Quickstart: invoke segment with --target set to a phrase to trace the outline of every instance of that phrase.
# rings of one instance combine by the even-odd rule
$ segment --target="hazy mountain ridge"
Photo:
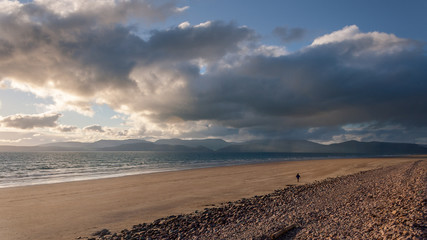
[[[378,154],[391,154],[414,153],[427,153],[427,148],[421,145],[405,143],[400,143],[378,142],[368,142],[348,141],[343,143],[327,145],[326,148],[328,151],[332,151],[338,153],[358,153],[363,152],[361,153]]]
[[[116,146],[103,148],[98,149],[98,150],[105,151],[158,151],[179,152],[206,152],[213,151],[203,146],[191,147],[190,147],[182,145],[176,145],[158,144],[146,141],[144,142],[136,143],[124,144]]]
[[[126,140],[101,140],[94,142],[90,143],[74,142],[63,142],[53,143],[38,145],[38,147],[46,147],[53,148],[57,147],[61,148],[74,148],[79,149],[77,148],[88,150],[96,150],[102,148],[115,147],[120,145],[138,143],[145,142],[149,142],[144,140],[138,139],[128,139]]]
[[[211,139],[191,140],[184,140],[176,138],[172,139],[162,139],[158,140],[155,142],[156,144],[171,145],[181,145],[189,147],[198,147],[202,146],[215,151],[231,145],[234,144],[225,141],[222,139]]]
[[[218,150],[224,152],[322,152],[321,149],[326,145],[323,145],[316,143],[304,140],[252,140],[254,141],[243,142],[245,143],[234,144],[224,148]]]
[[[349,141],[341,143],[326,145],[316,143],[304,140],[257,140],[233,145],[219,150],[219,151],[230,152],[284,152],[307,153],[345,153],[350,154],[354,153],[375,154],[381,155],[382,154],[427,154],[427,148],[421,145],[405,143],[372,142],[367,142]]]
[[[32,152],[51,151],[88,151],[87,149],[79,147],[75,147],[69,146],[71,147],[61,146],[17,146],[5,145],[1,145],[0,148],[0,152]]]
[[[112,151],[153,151],[186,152],[270,152],[309,153],[349,153],[347,154],[358,153],[383,155],[392,154],[427,154],[427,147],[422,145],[403,143],[375,142],[365,142],[351,141],[335,144],[325,145],[305,140],[286,140],[282,139],[260,140],[254,140],[241,143],[232,143],[219,139],[184,140],[178,139],[163,139],[155,142],[151,142],[139,139],[129,139],[127,140],[102,140],[90,143],[74,142],[62,142],[23,147],[17,146],[0,146],[0,151],[10,151],[14,152],[19,151]]]

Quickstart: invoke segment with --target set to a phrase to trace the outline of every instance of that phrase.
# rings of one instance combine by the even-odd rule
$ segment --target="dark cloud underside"
[[[57,125],[57,121],[61,114],[47,114],[27,115],[23,115],[17,114],[19,115],[15,115],[4,117],[5,118],[0,118],[0,123],[2,126],[21,129],[46,128],[44,127],[56,127]]]
[[[145,40],[136,34],[138,26],[127,24],[129,20],[136,21],[140,12],[153,21],[165,19],[176,7],[173,1],[163,5],[155,5],[161,19],[150,16],[148,9],[153,7],[146,1],[131,1],[113,8],[98,7],[99,9],[60,14],[45,6],[30,3],[14,12],[0,15],[0,78],[6,78],[34,89],[42,88],[65,94],[68,98],[53,98],[58,103],[84,112],[95,101],[109,106],[136,119],[140,116],[142,124],[153,124],[189,136],[213,136],[245,133],[260,136],[282,135],[324,138],[328,134],[320,132],[326,129],[335,134],[351,133],[342,127],[351,124],[372,123],[398,126],[413,134],[415,128],[425,132],[427,120],[427,60],[422,43],[388,34],[375,32],[363,33],[355,26],[349,26],[330,34],[315,39],[313,44],[293,53],[284,54],[265,54],[255,32],[247,27],[240,27],[233,23],[214,21],[197,26],[177,27],[164,30],[153,30]],[[15,118],[7,117],[2,119],[3,125],[16,128],[53,127],[59,115]],[[285,42],[300,40],[306,34],[303,29],[278,27],[273,32]],[[178,129],[183,122],[194,123],[202,121],[209,122],[215,126],[188,132],[188,126]],[[104,132],[102,126],[95,125],[85,128],[89,131]],[[23,16],[34,20],[23,21]],[[379,133],[371,129],[370,133]]]
[[[273,34],[280,38],[281,41],[285,43],[287,43],[300,40],[303,38],[306,32],[307,31],[301,28],[295,28],[281,27],[277,27],[273,30]]]

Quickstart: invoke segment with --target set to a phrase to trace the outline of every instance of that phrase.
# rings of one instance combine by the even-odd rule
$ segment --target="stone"
[[[94,233],[93,232],[93,236],[97,236],[102,237],[106,235],[110,235],[112,233],[107,229],[103,229],[101,230]]]

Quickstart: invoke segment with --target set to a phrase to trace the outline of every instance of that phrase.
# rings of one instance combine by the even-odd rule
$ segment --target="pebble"
[[[426,194],[427,184],[427,161],[419,161],[333,178],[304,185],[292,186],[261,196],[256,196],[222,204],[189,214],[162,218],[151,223],[137,224],[131,229],[112,234],[106,228],[94,234],[97,240],[150,239],[244,239],[267,240],[274,233],[286,226],[297,224],[296,228],[287,233],[283,238],[302,239],[427,239],[427,198]]]

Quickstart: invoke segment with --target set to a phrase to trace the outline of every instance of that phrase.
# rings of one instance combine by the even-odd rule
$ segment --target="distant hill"
[[[349,141],[341,143],[328,145],[325,146],[328,152],[341,153],[356,153],[379,154],[420,154],[427,153],[427,148],[421,145],[405,143],[400,143],[378,142],[367,142]]]
[[[0,152],[24,152],[33,151],[34,147],[28,146],[15,146],[4,145],[0,146]]]
[[[184,140],[178,139],[174,138],[176,139],[162,139],[155,142],[156,144],[173,145],[180,145],[190,147],[200,147],[200,146],[208,148],[215,151],[219,149],[224,148],[231,145],[232,143],[227,142],[221,139],[212,139],[192,140]]]
[[[80,151],[84,150],[88,151],[95,150],[102,148],[113,147],[126,144],[131,144],[135,143],[148,142],[148,141],[137,139],[129,139],[127,140],[100,140],[92,143],[74,142],[63,142],[53,143],[38,145],[37,147],[48,149],[52,149],[52,151],[55,151],[55,149],[60,149],[60,151],[67,150],[75,150]]]
[[[258,141],[251,141],[238,144],[234,144],[218,150],[222,152],[287,152],[310,153],[343,153],[374,154],[427,154],[427,148],[423,146],[415,144],[401,143],[373,142],[366,142],[350,141],[336,144],[324,145],[304,140],[260,140]]]
[[[56,147],[52,146],[8,146],[2,145],[4,146],[0,146],[0,152],[31,152],[50,151],[86,151],[85,149],[74,147],[64,147],[60,146]]]
[[[192,147],[185,146],[181,145],[176,145],[158,144],[150,142],[141,142],[139,143],[124,144],[118,146],[102,148],[98,149],[98,150],[107,151],[155,151],[166,152],[164,151],[171,152],[208,152],[212,151],[212,150],[202,146]]]
[[[218,150],[222,152],[323,152],[324,145],[319,144],[312,142],[304,140],[253,140],[255,141],[250,141],[238,144],[234,144]]]
[[[76,142],[70,141],[72,142],[59,142],[44,144],[39,145],[36,147],[49,148],[75,148],[82,149],[86,148],[89,143]]]
[[[158,151],[181,152],[209,152],[213,150],[198,144],[187,144],[187,146],[183,145],[175,144],[160,144],[138,139],[129,139],[127,140],[102,140],[90,143],[76,142],[63,142],[44,144],[36,146],[0,146],[0,151],[7,152],[20,152],[43,151]]]
[[[373,142],[366,142],[350,141],[341,143],[326,145],[316,143],[304,140],[279,140],[275,139],[269,140],[256,140],[240,143],[230,143],[220,139],[189,140],[173,139],[165,139],[152,142],[139,139],[129,139],[127,140],[102,140],[90,143],[76,142],[63,142],[44,144],[37,146],[0,146],[0,151],[18,152],[22,151],[26,152],[37,151],[157,151],[180,152],[209,152],[213,151],[220,152],[278,152],[301,153],[337,153],[360,154],[387,155],[410,154],[427,154],[427,147],[422,145],[403,143]]]

